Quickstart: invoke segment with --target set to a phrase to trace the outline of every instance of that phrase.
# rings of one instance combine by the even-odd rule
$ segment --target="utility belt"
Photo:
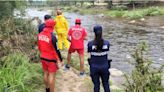
[[[57,61],[56,60],[52,60],[40,57],[42,58],[39,59],[44,60],[49,62],[53,62],[57,63]]]
[[[109,59],[108,62],[109,69],[111,66],[112,59]],[[92,59],[88,58],[88,64],[91,65],[91,60]]]

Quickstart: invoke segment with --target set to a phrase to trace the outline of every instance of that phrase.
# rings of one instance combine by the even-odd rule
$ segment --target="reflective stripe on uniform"
[[[106,51],[104,52],[91,52],[91,55],[96,56],[103,56],[108,54],[108,52]]]

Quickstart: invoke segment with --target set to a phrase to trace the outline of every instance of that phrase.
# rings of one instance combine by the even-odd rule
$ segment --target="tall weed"
[[[161,83],[162,79],[163,69],[164,65],[160,66],[162,67],[158,69],[154,69],[151,65],[152,65],[152,61],[147,58],[149,57],[146,57],[147,51],[148,50],[147,47],[149,47],[145,44],[147,43],[142,43],[136,50],[134,54],[132,55],[134,59],[134,67],[135,65],[133,72],[132,70],[132,74],[130,75],[125,74],[126,82],[125,86],[126,88],[126,92],[163,92],[164,88]]]
[[[42,80],[41,73],[38,71],[41,70],[39,66],[37,66],[37,67],[32,64],[29,63],[29,58],[25,55],[21,53],[14,53],[6,56],[1,59],[2,63],[1,64],[2,67],[0,67],[0,86],[1,92],[18,92],[33,92],[34,88],[40,85],[41,85]],[[37,81],[38,83],[34,82]]]

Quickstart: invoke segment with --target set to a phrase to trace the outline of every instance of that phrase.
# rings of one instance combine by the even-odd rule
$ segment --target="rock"
[[[123,74],[124,73],[120,70],[113,68],[111,68],[109,69],[111,76],[122,76]]]
[[[137,22],[134,20],[131,21],[127,23],[132,23],[130,24]]]
[[[47,13],[51,15],[52,14],[52,10],[47,10]]]
[[[126,57],[127,59],[131,59],[132,57],[131,56],[127,54]]]
[[[164,61],[164,59],[162,58],[157,59],[160,61]]]
[[[104,14],[100,14],[97,16],[101,17],[104,17]]]
[[[159,27],[163,29],[164,29],[164,26]]]
[[[141,18],[140,21],[145,21],[145,18]]]

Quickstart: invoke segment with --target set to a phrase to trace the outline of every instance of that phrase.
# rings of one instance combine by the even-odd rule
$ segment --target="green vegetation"
[[[43,82],[42,80],[42,76],[40,64],[30,63],[31,62],[37,61],[38,63],[38,57],[37,53],[38,53],[36,46],[35,48],[36,38],[36,33],[37,33],[34,28],[30,23],[30,21],[21,19],[17,19],[13,17],[13,13],[14,9],[22,9],[22,5],[26,4],[24,3],[26,2],[8,1],[2,1],[1,3],[0,1],[1,8],[0,15],[1,13],[0,22],[1,22],[0,27],[0,53],[0,92],[19,92],[17,91],[24,92],[33,92],[42,86]]]
[[[126,86],[126,91],[129,92],[163,92],[164,88],[161,83],[162,79],[164,65],[162,66],[160,67],[162,68],[157,69],[153,69],[153,67],[151,66],[153,62],[146,57],[148,49],[147,50],[147,46],[146,43],[142,43],[136,50],[134,54],[132,55],[134,59],[134,66],[135,66],[134,70],[133,70],[131,75],[127,75],[125,74],[126,81],[125,88]]]
[[[1,50],[0,55],[0,81],[0,89],[3,90],[2,92],[5,90],[9,90],[6,92],[21,91],[30,92],[34,92],[34,89],[39,88],[43,84],[42,77],[41,69],[40,64],[31,63],[29,62],[34,62],[38,61],[39,58],[37,54],[38,54],[37,48],[35,47],[36,39],[35,34],[36,36],[36,31],[35,31],[33,26],[27,21],[26,20],[9,18],[5,18],[1,20],[0,29],[0,34],[1,44],[2,42],[0,49]]]
[[[128,12],[130,11],[125,11],[124,15],[122,16],[125,17],[126,17],[130,19],[137,19],[142,18],[146,16],[151,16],[164,15],[164,12],[162,8],[156,7],[148,7],[150,8],[142,9],[138,9]]]
[[[39,87],[42,83],[42,76],[40,71],[38,70],[41,70],[41,67],[35,64],[36,65],[31,65],[29,62],[29,58],[25,55],[19,52],[20,53],[16,53],[10,54],[2,58],[1,59],[0,76],[0,86],[1,92],[14,92],[20,91],[29,92],[33,92],[35,88]],[[36,86],[35,84],[36,82]],[[34,85],[31,85],[32,84]]]
[[[150,7],[142,9],[128,10],[112,10],[108,11],[107,15],[113,17],[122,17],[130,19],[137,19],[142,18],[147,16],[151,16],[164,15],[164,9],[163,11],[164,8],[162,7]]]
[[[151,16],[164,15],[164,12],[163,7],[151,7],[142,9],[128,10],[112,10],[108,12],[108,15],[112,17],[124,17],[130,19],[137,19],[142,18],[146,16]]]
[[[164,12],[163,7],[151,7],[143,9],[128,10],[110,10],[107,14],[108,16],[115,17],[124,17],[130,19],[137,19],[142,18],[147,16],[151,16],[164,15]]]
[[[26,1],[24,0],[25,1],[22,0],[20,1],[1,1],[0,4],[1,8],[0,9],[0,20],[5,17],[8,17],[13,15],[14,8],[15,9],[20,9],[18,10],[23,11],[26,5]]]
[[[106,9],[101,9],[93,7],[92,9],[92,7],[88,8],[81,8],[75,7],[71,7],[67,8],[69,7],[63,8],[67,11],[74,12],[79,12],[81,14],[104,14],[111,17],[118,17],[130,19],[139,19],[147,16],[151,16],[164,15],[164,7],[150,7],[139,9],[127,10],[127,7],[123,6],[116,6],[111,9],[112,10]]]
[[[14,19],[12,15],[15,8],[16,9],[20,8],[26,3],[24,2],[19,2],[15,1],[11,2],[10,1],[6,1],[4,2],[0,2],[0,23],[0,59],[0,92],[18,92],[16,91],[25,92],[38,92],[38,90],[42,90],[44,88],[43,84],[43,80],[41,65],[38,63],[33,63],[39,61],[39,53],[36,46],[36,36],[37,32],[35,28],[30,24],[30,21],[21,19]],[[151,92],[162,92],[162,89],[164,89],[161,85],[161,81],[162,67],[160,70],[154,71],[154,70],[150,68],[150,66],[152,62],[149,60],[144,58],[144,53],[142,52],[146,51],[144,46],[142,45],[136,52],[133,56],[135,58],[136,62],[135,70],[133,71],[131,76],[126,75],[127,81],[126,88],[128,92],[133,92],[137,90],[140,92],[143,92],[139,90],[146,90],[147,90]],[[117,7],[113,10],[101,10],[103,11],[98,10],[98,8],[93,10],[92,8],[88,9],[80,9],[75,7],[71,7],[71,8],[68,7],[64,9],[67,10],[72,10],[75,12],[79,12],[82,14],[99,14],[103,13],[113,17],[125,17],[131,19],[137,19],[146,16],[163,15],[164,13],[164,8],[158,7],[152,7],[145,9],[139,9],[128,11],[125,9],[120,9],[120,7]],[[71,65],[76,69],[79,70],[79,60],[77,55],[74,55],[72,59]],[[86,67],[86,72],[89,73],[89,67],[87,63],[87,54],[85,57]],[[86,85],[92,87],[92,84],[90,79],[86,80]],[[61,51],[64,52],[66,56],[67,55],[67,51]],[[61,75],[60,72],[56,75],[59,76]],[[111,91],[114,92],[123,92],[121,91]],[[89,90],[91,89],[87,89],[85,90]]]
[[[19,51],[26,53],[28,55],[32,55],[32,51],[31,50],[35,49],[35,45],[36,39],[35,34],[36,36],[36,31],[34,31],[34,27],[30,24],[30,21],[21,19],[16,19],[14,18],[12,12],[13,14],[14,9],[17,9],[17,7],[21,7],[21,5],[24,5],[24,2],[14,1],[13,2],[9,1],[2,1],[4,2],[0,2],[0,3],[2,6],[3,7],[8,7],[4,5],[6,4],[9,5],[13,6],[11,7],[13,8],[9,7],[8,6],[9,11],[5,11],[5,9],[1,11],[0,12],[2,19],[0,19],[0,44],[0,50],[1,50],[0,54],[0,58],[7,55],[12,52]],[[6,13],[3,13],[4,12]]]
[[[30,57],[30,61],[32,59],[37,59],[37,57],[35,57],[38,52],[37,51],[35,45],[36,41],[36,37],[35,37],[37,32],[36,32],[34,28],[29,22],[29,21],[24,20],[20,19],[14,19],[10,17],[9,18],[5,18],[1,20],[0,29],[0,34],[1,44],[2,42],[1,46],[0,51],[1,49],[0,56],[1,57],[2,57],[9,54],[9,53],[17,51],[20,51],[24,53]]]

